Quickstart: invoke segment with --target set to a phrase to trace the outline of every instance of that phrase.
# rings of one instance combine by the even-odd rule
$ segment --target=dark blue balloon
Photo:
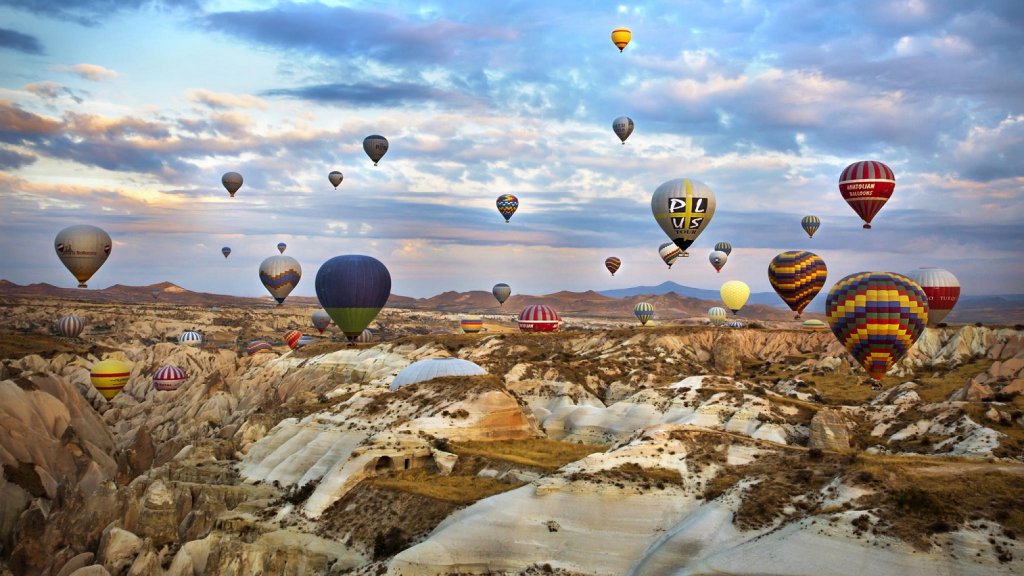
[[[315,286],[318,299],[324,309],[347,336],[351,339],[359,336],[386,303],[390,295],[391,285],[390,273],[382,262],[372,257],[361,255],[345,255],[332,258],[323,264],[316,275]]]

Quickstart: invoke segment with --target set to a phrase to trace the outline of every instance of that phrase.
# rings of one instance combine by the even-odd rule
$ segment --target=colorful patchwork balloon
[[[908,277],[888,272],[862,272],[847,276],[834,285],[827,296],[826,313],[832,331],[856,361],[862,365],[872,379],[881,380],[892,366],[905,356],[923,331],[928,320],[928,300],[923,288]]]
[[[496,203],[497,209],[504,218],[507,224],[517,210],[520,202],[516,196],[509,194],[503,194],[497,198]]]
[[[789,251],[778,254],[770,263],[768,269],[768,279],[776,292],[796,314],[796,319],[799,319],[805,308],[822,289],[827,277],[827,269],[824,261],[816,254],[805,251]]]

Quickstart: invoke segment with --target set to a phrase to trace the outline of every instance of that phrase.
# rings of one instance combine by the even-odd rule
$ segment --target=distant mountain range
[[[439,311],[453,313],[498,314],[515,314],[529,304],[549,304],[562,315],[615,318],[631,318],[635,304],[644,300],[654,306],[658,319],[674,319],[704,317],[709,307],[722,305],[717,291],[689,287],[672,282],[666,282],[656,286],[643,286],[599,292],[592,291],[576,292],[564,291],[546,295],[513,295],[501,307],[488,291],[446,292],[427,298],[414,298],[392,294],[388,301],[388,307]],[[0,279],[0,297],[46,297],[96,302],[152,303],[210,307],[217,306],[275,306],[271,298],[245,297],[194,292],[168,282],[145,286],[116,285],[97,290],[63,288],[44,283],[21,285]],[[1005,295],[964,295],[946,321],[952,323],[970,323],[1007,324],[1024,323],[1024,294]],[[775,293],[761,292],[752,294],[739,316],[748,320],[792,320],[793,314]],[[312,307],[320,306],[317,299],[310,297],[290,297],[285,304]],[[819,298],[805,314],[804,318],[823,318],[823,298]]]

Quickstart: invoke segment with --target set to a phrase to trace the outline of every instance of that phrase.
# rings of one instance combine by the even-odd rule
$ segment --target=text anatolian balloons
[[[363,142],[363,149],[376,166],[379,161],[387,152],[389,148],[389,142],[385,137],[378,135],[372,135],[365,138]]]
[[[893,171],[885,164],[875,161],[861,161],[849,165],[841,174],[839,180],[839,188],[843,197],[862,219],[865,223],[862,228],[870,229],[872,219],[892,195],[895,187],[895,177]]]
[[[89,225],[78,225],[63,229],[57,234],[54,245],[58,258],[79,282],[78,288],[87,288],[86,283],[108,258],[111,252],[112,244],[110,236],[103,230],[97,227]]]
[[[651,208],[654,217],[663,230],[678,247],[685,251],[708,225],[714,215],[716,202],[714,193],[702,182],[685,178],[681,178],[666,182],[659,186],[652,195]]]

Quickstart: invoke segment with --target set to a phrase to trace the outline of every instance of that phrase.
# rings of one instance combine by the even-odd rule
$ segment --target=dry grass
[[[0,358],[11,359],[18,359],[28,355],[36,354],[46,358],[51,358],[60,353],[66,353],[82,355],[90,351],[97,355],[111,351],[107,348],[96,346],[86,340],[70,339],[35,334],[3,333],[0,337]]]
[[[988,370],[994,361],[986,358],[978,358],[948,371],[921,369],[919,377],[914,379],[920,386],[916,391],[924,401],[930,403],[946,401],[952,393],[964,387],[967,382],[976,376]],[[930,377],[935,373],[939,373],[938,377]]]
[[[441,501],[463,505],[472,503],[484,498],[516,488],[524,484],[522,482],[512,483],[485,477],[456,475],[448,476],[439,476],[432,472],[420,469],[400,472],[367,480],[372,485],[379,488],[410,493]]]
[[[590,454],[606,451],[607,446],[568,443],[541,438],[515,440],[483,441],[452,443],[450,447],[451,451],[462,456],[473,456],[503,461],[548,471],[555,470],[567,464],[578,460]]]

